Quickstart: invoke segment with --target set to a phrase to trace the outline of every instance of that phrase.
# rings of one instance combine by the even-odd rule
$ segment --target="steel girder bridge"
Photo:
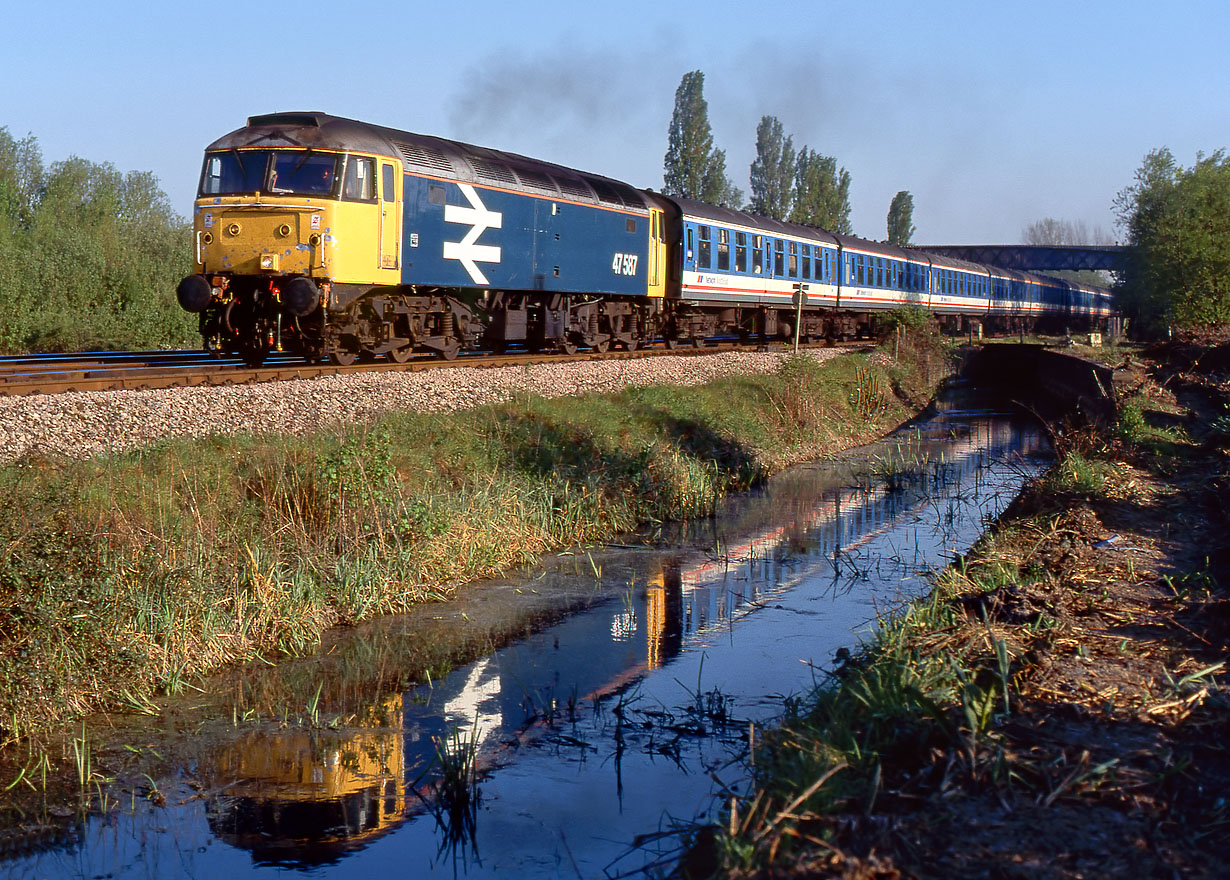
[[[1126,248],[1118,245],[1073,245],[1069,246],[1007,245],[949,245],[945,246],[915,246],[918,250],[971,262],[1024,271],[1091,270],[1103,270],[1116,271],[1122,268]]]

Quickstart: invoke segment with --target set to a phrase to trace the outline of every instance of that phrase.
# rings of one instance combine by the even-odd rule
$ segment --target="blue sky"
[[[189,214],[204,145],[256,114],[291,109],[316,110],[513,151],[659,189],[674,92],[684,72],[702,69],[715,142],[727,152],[728,171],[746,193],[757,123],[764,114],[777,115],[795,142],[834,156],[852,175],[853,228],[858,235],[883,239],[889,201],[902,188],[914,194],[917,243],[1018,242],[1025,225],[1044,216],[1082,222],[1115,235],[1111,205],[1150,149],[1168,145],[1182,164],[1230,144],[1230,3],[1206,2],[797,2],[792,4],[623,2],[615,5],[565,2],[326,2],[96,3],[10,0],[4,12],[5,81],[0,90],[0,124],[16,137],[35,134],[48,164],[72,155],[156,174],[177,209]]]

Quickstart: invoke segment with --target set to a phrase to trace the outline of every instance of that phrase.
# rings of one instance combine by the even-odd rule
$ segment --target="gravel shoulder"
[[[164,439],[245,433],[302,435],[330,427],[369,422],[384,413],[397,411],[450,412],[531,394],[549,398],[584,393],[605,393],[636,385],[698,385],[731,375],[774,372],[790,354],[775,352],[726,352],[700,356],[659,356],[617,361],[548,363],[517,367],[453,367],[427,371],[355,373],[312,379],[250,385],[94,392],[0,398],[0,465],[31,456],[84,458],[131,449]],[[837,349],[811,349],[802,354],[822,362],[845,352]]]

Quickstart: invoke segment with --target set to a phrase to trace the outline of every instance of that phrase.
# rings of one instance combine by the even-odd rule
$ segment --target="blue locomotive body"
[[[402,283],[457,289],[490,289],[614,295],[645,295],[648,263],[648,210],[621,209],[450,180],[404,175]]]

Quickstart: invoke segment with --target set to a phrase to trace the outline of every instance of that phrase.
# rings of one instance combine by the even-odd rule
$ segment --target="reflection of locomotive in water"
[[[447,741],[453,731],[475,731],[485,765],[499,764],[509,743],[526,743],[549,731],[551,722],[624,690],[647,671],[663,666],[792,587],[797,580],[848,556],[915,513],[933,495],[931,483],[966,484],[1009,448],[1027,455],[1041,446],[1038,432],[1010,427],[1006,422],[976,434],[910,443],[905,460],[894,465],[894,482],[870,480],[836,489],[826,484],[791,493],[792,503],[751,506],[733,521],[721,554],[699,559],[683,554],[668,555],[643,577],[645,588],[635,601],[623,597],[568,617],[424,687],[393,696],[368,713],[369,723],[342,730],[261,730],[228,744],[217,762],[221,794],[210,805],[210,825],[221,838],[251,851],[260,862],[315,864],[335,860],[427,808],[437,739]]]
[[[401,726],[402,696],[396,694],[379,707],[378,727],[343,732],[295,729],[251,732],[228,744],[217,756],[215,771],[224,782],[225,794],[210,802],[209,823],[214,834],[236,846],[251,850],[258,862],[306,865],[333,861],[353,844],[372,839],[400,823],[406,812],[406,783],[405,750]]]
[[[194,214],[194,270],[176,290],[182,308],[196,312],[207,347],[239,351],[252,364],[283,348],[308,358],[350,363],[362,355],[405,360],[418,350],[454,358],[462,348],[522,346],[571,352],[586,347],[698,344],[718,335],[753,339],[826,338],[869,332],[875,315],[908,303],[928,309],[952,328],[967,322],[1014,330],[1044,324],[1076,330],[1102,326],[1112,311],[1108,291],[1041,276],[978,265],[640,190],[618,181],[491,149],[309,112],[261,115],[207,147]],[[796,313],[794,294],[806,287],[806,301]]]

